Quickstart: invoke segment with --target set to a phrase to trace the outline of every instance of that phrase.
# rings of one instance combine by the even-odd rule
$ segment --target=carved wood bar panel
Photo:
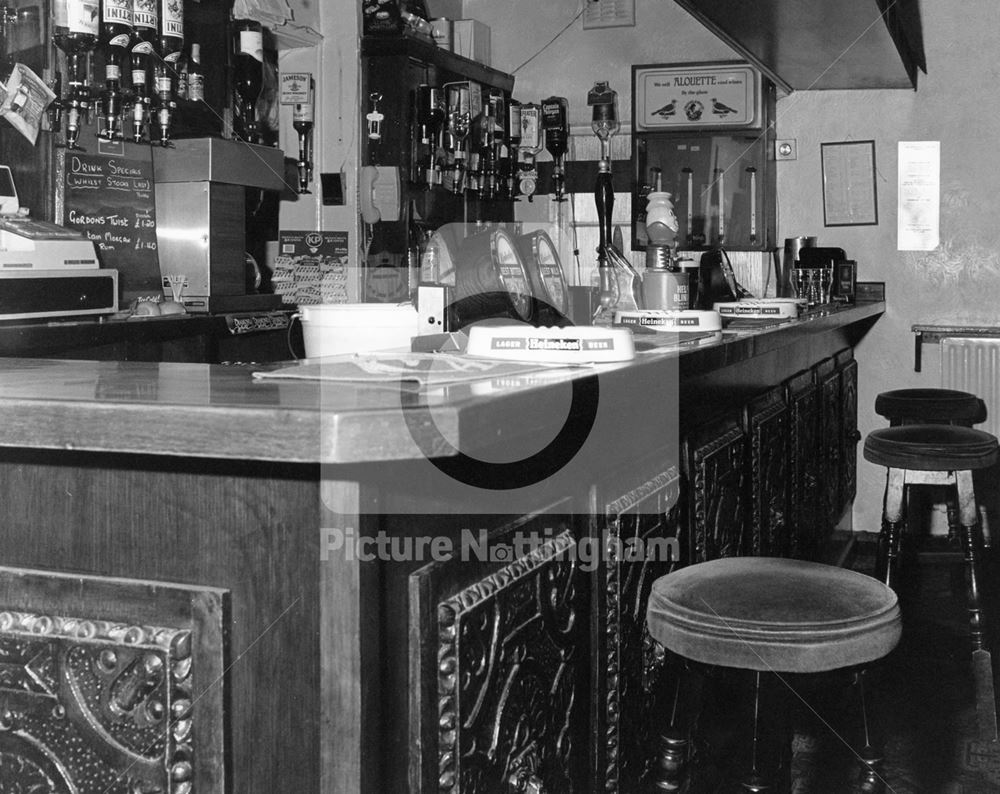
[[[417,764],[411,766],[411,790],[443,794],[530,790],[535,785],[550,793],[583,791],[587,777],[587,724],[588,682],[586,606],[588,595],[576,533],[569,522],[534,517],[490,533],[490,563],[456,559],[426,565],[411,575],[411,634],[422,649],[414,659],[413,686],[423,693],[422,704],[412,712],[419,723],[413,747],[417,752]],[[528,552],[510,558],[506,551],[519,549],[518,534],[539,538]]]
[[[857,492],[857,445],[860,439],[857,416],[858,396],[858,365],[850,348],[836,355],[840,380],[840,387],[842,412],[841,441],[841,466],[839,483],[841,502],[840,508],[843,513],[853,502]]]
[[[45,794],[222,794],[227,791],[223,758],[224,690],[222,630],[225,591],[179,587],[157,583],[95,578],[4,568],[0,574],[0,791]]]
[[[824,533],[825,515],[820,498],[821,457],[820,432],[820,393],[810,371],[805,371],[786,381],[786,399],[790,410],[791,422],[790,467],[790,488],[792,527],[792,556],[801,559],[811,559],[816,555]]]
[[[736,420],[724,420],[696,431],[686,439],[684,456],[690,513],[688,524],[688,543],[682,554],[684,561],[690,563],[743,554],[746,550],[745,489],[745,436]]]
[[[819,428],[821,453],[820,458],[820,498],[823,522],[821,540],[826,539],[839,520],[842,511],[841,482],[843,463],[842,415],[843,407],[840,372],[836,369],[836,360],[832,357],[818,363],[814,369],[815,380],[820,394]]]
[[[645,610],[652,582],[673,569],[682,520],[681,479],[678,467],[674,464],[634,488],[604,502],[603,514],[594,530],[607,550],[595,580],[595,603],[591,613],[595,622],[593,667],[597,675],[599,696],[595,704],[597,769],[595,791],[628,793],[641,790],[662,718],[657,701],[657,671],[663,655],[657,655],[645,628]]]
[[[773,389],[748,403],[744,413],[743,427],[747,437],[749,471],[747,508],[749,512],[748,553],[756,555],[787,556],[791,548],[789,517],[789,473],[790,413],[780,389]]]

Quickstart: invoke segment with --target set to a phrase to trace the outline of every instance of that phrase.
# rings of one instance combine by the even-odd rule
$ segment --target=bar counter
[[[3,488],[4,566],[0,571],[0,657],[28,637],[62,644],[66,678],[86,678],[87,686],[57,687],[59,706],[24,705],[20,732],[34,736],[24,758],[56,759],[67,788],[99,778],[103,790],[150,790],[190,781],[193,792],[478,792],[532,779],[549,790],[634,792],[658,727],[648,688],[658,669],[644,642],[642,610],[652,579],[675,564],[736,552],[808,555],[813,539],[790,531],[794,519],[829,526],[851,500],[857,375],[851,350],[884,311],[884,302],[870,302],[814,314],[782,326],[727,332],[694,345],[670,346],[642,337],[634,362],[594,367],[548,369],[454,385],[367,385],[255,378],[253,373],[285,366],[0,359],[0,482]],[[532,530],[543,540],[521,556],[364,558],[347,552],[350,538],[464,538],[469,530],[487,533],[489,550],[510,550],[516,533]],[[678,541],[679,559],[647,562],[603,556],[589,567],[567,552],[575,543],[610,535],[619,540],[665,538]],[[97,639],[63,629],[82,620],[99,629]],[[100,632],[107,625],[132,626],[132,633]],[[93,668],[73,664],[92,652]]]

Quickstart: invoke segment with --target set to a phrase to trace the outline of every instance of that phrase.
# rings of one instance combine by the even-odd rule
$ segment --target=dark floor
[[[961,556],[925,549],[923,554],[907,561],[907,576],[899,594],[904,616],[904,636],[896,650],[869,674],[868,690],[885,742],[884,790],[890,794],[989,794],[1000,791],[1000,743],[979,740],[970,673],[970,646],[967,634],[964,575]],[[852,749],[862,734],[856,695],[849,676],[783,682],[785,692],[792,692],[793,755],[791,765],[791,791],[795,794],[830,794],[853,791],[859,768]],[[726,775],[703,769],[702,781],[691,789],[699,793],[729,791]],[[873,546],[862,542],[848,561],[852,568],[869,573],[873,572]],[[717,725],[714,738],[707,728],[709,747],[731,757]],[[726,714],[725,693],[717,714]],[[1000,624],[1000,609],[994,609],[995,624]]]
[[[979,740],[971,677],[963,564],[958,555],[927,553],[907,561],[905,585],[899,589],[905,627],[901,643],[874,673],[874,694],[885,741],[885,790],[894,794],[986,794],[1000,791],[1000,743]],[[793,793],[844,791],[829,780],[831,765],[822,755],[831,742],[830,731],[824,731],[816,719],[803,719],[796,743],[797,754],[793,766]],[[852,567],[870,573],[874,563],[868,546],[852,559]]]

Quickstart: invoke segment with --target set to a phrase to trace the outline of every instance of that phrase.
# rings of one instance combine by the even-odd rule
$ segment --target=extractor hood
[[[784,90],[880,88],[916,88],[918,68],[926,73],[918,0],[675,0],[678,4],[755,65]]]

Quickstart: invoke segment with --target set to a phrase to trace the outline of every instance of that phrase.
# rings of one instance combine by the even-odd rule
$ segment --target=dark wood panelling
[[[622,492],[602,485],[602,509],[595,519],[595,536],[610,553],[601,563],[594,580],[593,638],[593,668],[597,676],[596,698],[593,704],[596,791],[639,792],[654,753],[662,718],[659,707],[658,664],[662,657],[652,658],[653,645],[645,629],[645,610],[652,583],[681,562],[669,555],[678,544],[667,546],[664,541],[678,541],[682,525],[681,475],[676,465],[655,466],[655,460],[648,469],[655,475]]]
[[[821,452],[820,439],[820,392],[814,381],[813,373],[808,370],[788,380],[785,385],[787,401],[791,418],[790,469],[791,516],[794,529],[791,536],[791,553],[794,558],[810,559],[817,555],[824,534],[825,514],[820,501]]]
[[[747,404],[743,419],[743,427],[747,437],[749,470],[747,480],[749,491],[746,506],[749,512],[748,527],[749,554],[787,557],[791,548],[789,509],[789,462],[790,424],[789,411],[780,387],[769,391]]]
[[[684,462],[690,508],[688,531],[690,539],[686,550],[682,551],[685,562],[691,563],[747,553],[745,500],[746,452],[744,435],[736,419],[719,421],[692,433],[685,442]]]
[[[317,581],[319,508],[317,467],[250,466],[222,461],[174,461],[168,468],[154,458],[73,454],[17,453],[7,450],[0,461],[0,492],[3,496],[4,532],[4,563],[8,566],[177,583],[231,590],[232,612],[224,630],[229,634],[230,744],[232,748],[232,790],[252,794],[272,794],[277,791],[315,791],[318,778],[320,662],[317,639],[320,605]]]

